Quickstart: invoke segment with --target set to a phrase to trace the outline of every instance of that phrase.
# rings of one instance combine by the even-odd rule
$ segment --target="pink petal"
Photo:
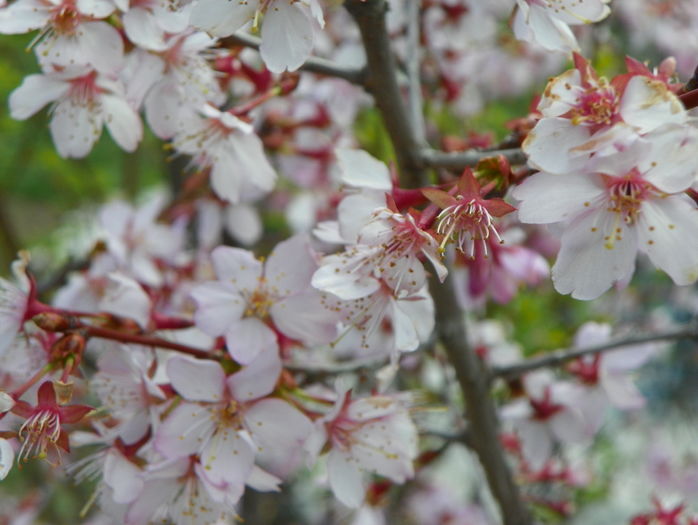
[[[257,356],[263,352],[267,352],[278,353],[278,348],[277,337],[274,331],[258,318],[251,317],[230,323],[229,327],[226,333],[226,345],[229,353],[238,363],[245,364],[251,363]]]
[[[238,372],[234,374],[227,379],[227,384],[235,399],[239,401],[247,401],[260,398],[267,395],[273,391],[282,369],[281,362],[277,352],[271,351],[266,351],[258,355],[255,360]]]
[[[187,356],[176,356],[170,358],[166,363],[167,374],[174,389],[183,397],[189,401],[206,401],[213,402],[222,401],[225,387],[225,374],[220,364],[214,361],[200,360]]]

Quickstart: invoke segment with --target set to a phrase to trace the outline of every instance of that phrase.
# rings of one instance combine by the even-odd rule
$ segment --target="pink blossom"
[[[241,249],[222,247],[216,248],[212,255],[214,267],[219,280],[202,284],[193,290],[192,295],[197,303],[195,318],[198,327],[211,336],[225,335],[228,350],[234,359],[242,363],[248,363],[263,351],[278,352],[276,329],[287,337],[309,344],[330,342],[335,336],[336,315],[332,315],[322,304],[321,294],[309,287],[310,277],[318,266],[306,236],[299,235],[279,244],[264,264],[255,258],[252,253]]]
[[[218,196],[232,203],[238,203],[246,190],[252,189],[266,193],[273,189],[277,176],[266,157],[263,148],[263,144],[251,125],[227,112],[221,112],[210,105],[205,105],[200,116],[179,131],[174,138],[174,145],[178,151],[192,156],[196,164],[202,169],[211,168],[210,178],[211,186]]]
[[[38,59],[49,69],[53,65],[65,67],[88,66],[102,72],[116,72],[121,65],[123,58],[123,42],[117,30],[106,22],[98,20],[108,17],[114,10],[114,5],[108,0],[18,0],[0,11],[0,33],[17,34],[39,29],[42,31],[36,39],[41,41],[36,47]]]
[[[350,391],[339,391],[337,401],[332,411],[316,422],[315,433],[306,446],[312,455],[317,455],[326,443],[330,447],[327,464],[330,485],[334,494],[341,502],[350,507],[358,507],[364,499],[366,487],[363,472],[370,472],[386,477],[396,483],[403,483],[414,476],[413,461],[417,454],[417,430],[408,413],[406,399],[396,396],[374,396],[352,400]]]
[[[9,102],[11,116],[21,121],[32,116],[48,103],[53,102],[50,129],[56,148],[61,156],[79,158],[87,155],[101,135],[102,126],[106,125],[113,139],[125,150],[131,152],[135,150],[142,137],[142,124],[137,113],[126,101],[123,87],[116,81],[93,70],[85,68],[71,68],[60,72],[31,75],[25,78],[22,84],[11,94]]]
[[[692,233],[698,226],[695,203],[681,192],[693,183],[698,166],[693,150],[698,137],[692,128],[668,125],[637,141],[632,147],[598,160],[590,173],[581,171],[562,176],[544,172],[537,173],[515,189],[513,195],[521,201],[519,216],[522,222],[543,224],[561,222],[565,225],[560,252],[552,271],[556,289],[579,299],[593,299],[605,292],[613,283],[627,279],[633,274],[637,251],[645,252],[654,264],[669,274],[676,284],[683,285],[694,282],[698,276],[698,242]]]
[[[196,454],[201,457],[201,464],[197,469],[198,475],[228,494],[228,499],[234,504],[243,493],[245,484],[253,473],[255,462],[258,456],[273,471],[286,475],[300,459],[300,447],[310,431],[311,424],[306,416],[281,399],[268,397],[274,389],[281,371],[281,364],[275,351],[264,351],[248,365],[227,378],[220,364],[212,361],[201,361],[186,357],[173,357],[168,361],[167,369],[173,388],[185,399],[167,417],[157,431],[155,438],[155,448],[168,458],[181,458]]]

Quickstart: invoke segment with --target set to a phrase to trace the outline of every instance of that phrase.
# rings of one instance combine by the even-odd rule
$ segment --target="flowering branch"
[[[318,57],[310,57],[300,68],[301,70],[323,75],[335,77],[343,79],[353,84],[364,86],[366,82],[366,73],[364,68],[352,68],[340,66],[329,60]],[[220,40],[222,47],[228,47],[234,45],[247,47],[258,50],[261,44],[261,40],[253,36],[241,33],[236,33]]]
[[[684,328],[651,334],[636,335],[618,339],[604,343],[583,348],[567,349],[552,352],[525,360],[519,363],[507,366],[492,368],[490,378],[514,379],[533,370],[561,365],[577,358],[589,355],[593,355],[629,346],[661,341],[666,341],[686,339],[698,339],[698,326],[693,326],[688,328]]]
[[[466,167],[474,166],[483,159],[490,157],[504,156],[512,165],[522,164],[526,164],[526,156],[520,148],[507,149],[487,151],[473,150],[462,152],[446,152],[429,149],[425,149],[421,151],[421,158],[424,165],[429,167],[461,170]]]

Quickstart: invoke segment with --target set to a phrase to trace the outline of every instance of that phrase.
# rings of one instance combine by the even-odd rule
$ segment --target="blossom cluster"
[[[150,195],[140,207],[116,199],[98,210],[96,236],[82,266],[48,292],[35,281],[26,252],[13,263],[13,279],[0,279],[0,480],[34,458],[61,465],[78,481],[95,481],[96,523],[222,524],[242,518],[245,495],[307,484],[331,494],[357,525],[387,523],[386,501],[394,485],[404,484],[405,509],[414,523],[497,523],[476,473],[464,494],[438,479],[452,459],[470,473],[481,472],[461,446],[477,428],[463,421],[463,397],[453,393],[454,378],[496,390],[492,447],[498,440],[529,504],[565,518],[573,513],[574,491],[593,483],[594,471],[571,455],[573,446],[587,447],[605,426],[610,409],[633,412],[647,403],[634,375],[664,347],[645,343],[606,353],[589,351],[557,371],[532,369],[509,376],[501,371],[527,360],[501,324],[488,319],[491,304],[507,305],[521,289],[541,285],[550,274],[557,292],[588,301],[630,281],[639,251],[680,286],[698,281],[697,132],[682,95],[691,88],[679,83],[673,58],[654,69],[628,57],[627,71],[608,81],[580,53],[584,27],[610,16],[609,0],[425,1],[419,15],[417,69],[424,82],[407,90],[432,97],[428,110],[473,114],[489,99],[519,93],[572,57],[574,67],[549,81],[531,114],[509,124],[510,134],[498,149],[490,136],[453,137],[430,128],[427,133],[456,159],[461,150],[486,149],[457,169],[435,169],[406,188],[406,166],[386,164],[360,147],[353,127],[381,86],[348,12],[319,0],[16,0],[0,3],[0,34],[38,33],[31,44],[42,72],[26,77],[9,98],[10,116],[23,121],[51,103],[49,128],[59,155],[69,158],[87,157],[105,128],[126,152],[134,152],[144,136],[143,119],[174,156],[187,158],[187,173],[174,196]],[[464,380],[445,362],[436,340],[466,321],[477,369]],[[410,0],[390,2],[386,28],[401,62],[410,61]],[[578,328],[571,350],[608,344],[613,330],[611,324],[587,323]],[[632,524],[679,523],[685,508],[657,506],[656,513],[637,516]],[[455,287],[453,320],[438,317],[438,286]],[[305,66],[326,71],[336,67],[346,79],[295,73]],[[286,228],[264,228],[274,211],[284,217]],[[76,460],[70,450],[85,447],[91,451]],[[312,62],[311,53],[331,58]]]

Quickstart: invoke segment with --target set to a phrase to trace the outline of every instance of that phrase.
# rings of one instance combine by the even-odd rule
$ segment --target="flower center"
[[[19,436],[22,441],[22,446],[19,453],[19,458],[27,461],[31,458],[47,459],[49,448],[57,452],[58,448],[57,443],[61,435],[60,416],[57,411],[49,409],[44,409],[31,416],[22,426],[19,432]]]
[[[452,242],[456,243],[457,249],[470,258],[475,258],[475,244],[480,243],[484,253],[487,257],[487,241],[492,234],[501,242],[499,235],[493,224],[492,216],[482,204],[474,198],[465,203],[462,194],[455,198],[460,202],[442,210],[437,217],[437,233],[444,236],[443,240],[439,248],[442,253],[447,243]]]
[[[247,307],[244,313],[244,317],[256,317],[260,319],[264,319],[268,317],[270,308],[274,302],[272,298],[261,285],[253,291],[247,298]]]
[[[589,89],[582,94],[578,100],[577,104],[571,111],[571,120],[574,125],[584,124],[589,125],[611,125],[616,112],[617,102],[615,94],[613,90],[609,88],[603,89]]]
[[[74,3],[69,1],[61,4],[52,9],[50,25],[51,24],[55,32],[60,34],[71,35],[75,34],[77,28],[80,22],[80,16]]]

